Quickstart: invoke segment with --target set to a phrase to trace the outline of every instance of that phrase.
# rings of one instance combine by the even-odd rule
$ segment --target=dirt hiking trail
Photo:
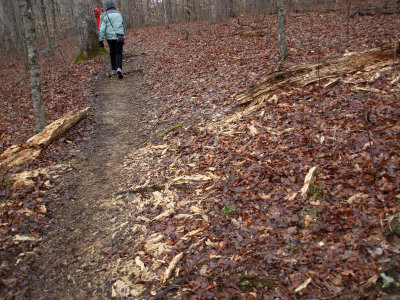
[[[120,253],[131,241],[127,236],[121,241],[115,238],[115,234],[129,222],[129,211],[115,199],[115,195],[127,181],[137,180],[134,173],[122,173],[124,157],[127,153],[146,143],[158,130],[148,123],[157,104],[157,99],[148,94],[141,79],[141,73],[137,71],[137,63],[145,63],[146,57],[141,57],[133,63],[125,62],[125,79],[119,80],[116,76],[101,81],[97,88],[99,97],[95,101],[92,121],[94,130],[88,144],[84,145],[79,159],[73,162],[71,170],[66,176],[62,187],[63,195],[50,208],[52,215],[51,231],[40,246],[39,271],[38,279],[34,288],[35,298],[54,299],[102,299],[111,297],[111,287],[108,283],[114,280],[113,274],[118,268],[118,260],[112,258]]]

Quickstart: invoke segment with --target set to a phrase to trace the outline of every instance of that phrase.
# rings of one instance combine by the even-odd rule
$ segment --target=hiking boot
[[[117,70],[118,78],[121,79],[123,78],[123,76],[121,68],[118,68]]]
[[[117,71],[116,70],[112,70],[112,73],[110,74],[115,75],[117,74]]]

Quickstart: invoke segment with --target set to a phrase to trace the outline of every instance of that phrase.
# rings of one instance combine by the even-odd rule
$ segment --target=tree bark
[[[285,32],[286,18],[286,13],[285,9],[284,0],[277,0],[278,10],[278,38],[280,53],[280,59],[283,60],[288,56],[288,50],[286,36]]]
[[[46,38],[47,46],[49,54],[50,55],[54,54],[53,53],[50,36],[49,32],[48,25],[45,8],[44,1],[45,0],[39,0],[39,7],[44,29]]]
[[[184,13],[186,17],[186,24],[185,39],[188,40],[189,38],[189,31],[190,25],[191,11],[189,5],[189,0],[184,0]]]
[[[233,0],[226,0],[226,17],[231,18],[231,17],[235,17],[234,9],[233,4]]]
[[[166,28],[170,28],[171,18],[171,1],[169,0],[163,0],[164,6],[164,20],[165,26]]]
[[[16,20],[21,20],[22,17],[18,3],[19,2],[8,0],[8,7],[12,7],[11,12],[14,25],[14,28],[16,28],[16,39],[17,45],[24,45],[23,46],[23,48],[25,60],[26,64],[25,65],[27,71],[28,69],[28,54],[27,43],[25,43],[25,34],[23,26],[24,25],[19,22]],[[18,46],[16,48],[19,50]]]
[[[212,24],[216,24],[217,22],[217,0],[211,0],[211,22]]]
[[[92,13],[93,9],[86,0],[73,0],[73,12],[75,24],[76,31],[76,35],[78,51],[78,55],[86,59],[96,50],[98,46],[98,42],[97,27]]]
[[[53,35],[55,48],[56,48],[58,53],[59,53],[60,57],[62,57],[62,54],[58,40],[58,32],[56,16],[55,0],[49,0],[50,4],[50,11],[52,26]]]
[[[34,111],[34,115],[36,130],[37,133],[41,132],[46,125],[46,117],[45,106],[44,106],[41,88],[41,80],[36,43],[36,38],[34,22],[32,10],[31,0],[19,0],[19,4],[21,9],[23,20],[25,32],[25,41],[27,46],[28,54],[28,66],[30,77],[30,82]]]
[[[144,24],[145,26],[149,26],[150,24],[150,11],[149,0],[143,0],[143,6],[144,20]]]

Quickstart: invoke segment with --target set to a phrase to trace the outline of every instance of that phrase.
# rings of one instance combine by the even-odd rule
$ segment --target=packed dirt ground
[[[74,108],[92,107],[89,116],[60,140],[49,146],[39,159],[11,169],[3,174],[1,195],[1,295],[5,298],[70,299],[186,299],[286,299],[315,298],[324,299],[389,298],[399,294],[399,238],[392,222],[399,212],[400,192],[400,115],[397,56],[389,67],[374,70],[372,78],[359,73],[343,74],[338,82],[316,82],[298,89],[281,88],[263,102],[240,104],[232,94],[259,87],[264,75],[301,63],[378,46],[398,38],[396,16],[386,15],[345,17],[337,14],[290,14],[288,22],[290,57],[283,64],[278,62],[276,23],[273,16],[258,19],[242,18],[241,24],[268,25],[262,32],[253,34],[233,18],[216,25],[200,22],[191,24],[189,40],[185,40],[184,25],[175,25],[170,29],[154,27],[130,31],[126,42],[123,80],[108,76],[108,58],[100,57],[81,65],[59,62],[64,67],[43,72],[49,119],[54,120]],[[2,149],[24,140],[32,134],[29,102],[21,96],[27,87],[16,79],[11,89],[2,88],[1,127]],[[15,183],[12,174],[46,167],[29,185]],[[301,195],[304,179],[311,168],[318,165],[319,171],[305,200]],[[15,117],[24,121],[13,125]]]

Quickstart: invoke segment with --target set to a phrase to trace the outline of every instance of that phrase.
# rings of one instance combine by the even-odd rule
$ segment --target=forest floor
[[[279,63],[274,16],[259,19],[242,18],[241,22],[254,26],[269,25],[260,35],[233,19],[214,26],[201,22],[192,24],[189,42],[184,39],[184,25],[174,25],[171,30],[155,27],[131,31],[125,44],[124,80],[108,76],[108,58],[100,57],[80,66],[62,62],[57,70],[42,68],[49,120],[55,120],[72,108],[92,107],[89,117],[48,148],[39,160],[15,167],[4,173],[1,194],[1,296],[5,298],[70,299],[179,299],[184,298],[207,299],[290,299],[313,298],[325,299],[386,298],[399,294],[399,236],[384,231],[392,216],[399,212],[400,192],[400,109],[395,67],[377,71],[378,76],[372,81],[354,76],[324,89],[316,82],[290,95],[279,89],[272,101],[260,105],[245,115],[240,114],[244,109],[230,96],[241,90],[255,86],[270,72],[300,63],[377,46],[398,38],[396,16],[378,15],[351,18],[328,14],[289,15],[288,34],[291,55],[284,64]],[[29,102],[22,96],[28,87],[17,79],[2,90],[1,123],[2,150],[29,137]],[[309,200],[299,195],[307,172],[316,164],[321,170]],[[47,167],[46,171],[35,177],[31,185],[16,184],[12,177],[17,172]]]

